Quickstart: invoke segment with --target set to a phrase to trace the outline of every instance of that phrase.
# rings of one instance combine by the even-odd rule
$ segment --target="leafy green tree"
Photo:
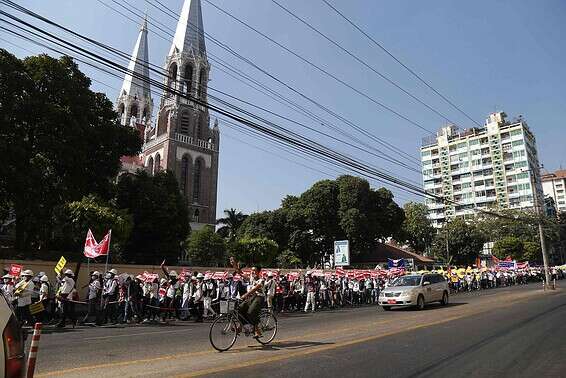
[[[28,250],[32,247],[46,249],[54,227],[54,209],[64,203],[78,201],[90,192],[106,199],[112,196],[113,181],[120,168],[120,156],[135,155],[141,149],[141,141],[137,132],[133,129],[120,126],[112,104],[104,95],[90,90],[90,81],[69,57],[53,58],[46,55],[35,56],[20,60],[1,48],[0,50],[0,143],[0,155],[3,161],[0,167],[0,191],[6,194],[6,201],[10,203],[16,213],[16,248],[21,251]]]
[[[144,171],[139,171],[135,174],[125,174],[120,177],[118,184],[116,202],[118,208],[128,210],[133,216],[134,225],[130,238],[125,242],[123,256],[126,261],[144,264],[155,264],[165,259],[172,264],[177,261],[181,251],[181,247],[190,231],[188,211],[186,203],[178,188],[177,182],[173,173],[168,171],[162,171],[152,176]]]
[[[405,217],[398,234],[396,238],[399,242],[406,243],[419,253],[422,253],[428,250],[431,246],[436,232],[428,216],[428,209],[425,204],[412,202],[407,202],[403,208]]]
[[[451,264],[462,265],[466,265],[473,264],[481,251],[484,243],[488,240],[484,234],[475,222],[468,222],[461,218],[455,218],[450,221],[439,231],[434,240],[432,249],[434,256],[445,261],[448,260],[446,246],[448,243],[449,255],[450,253]]]
[[[277,267],[282,268],[296,268],[303,265],[303,264],[300,258],[292,251],[288,250],[285,250],[277,256],[276,261]]]
[[[528,261],[534,263],[542,264],[542,254],[540,242],[530,241],[523,241],[523,253],[521,261]]]
[[[258,238],[244,237],[236,241],[232,246],[232,250],[230,251],[235,258],[247,266],[259,265],[264,266],[272,266],[274,265],[278,250],[278,246],[275,241],[265,238]]]
[[[247,217],[248,216],[242,213],[242,212],[232,208],[224,210],[226,217],[218,219],[217,222],[218,225],[222,225],[217,231],[221,236],[229,239],[230,240],[234,239],[239,229]]]
[[[524,250],[524,245],[523,240],[514,236],[507,236],[495,241],[492,250],[492,254],[501,259],[505,259],[508,255],[509,256],[516,260],[520,260],[523,258]]]
[[[225,266],[227,259],[227,246],[225,241],[219,234],[215,233],[213,226],[205,226],[204,229],[192,231],[186,242],[187,259],[190,265],[195,266]]]

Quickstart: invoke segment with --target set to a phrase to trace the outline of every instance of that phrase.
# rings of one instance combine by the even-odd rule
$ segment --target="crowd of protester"
[[[226,272],[190,272],[184,269],[180,274],[162,265],[162,274],[144,272],[136,276],[110,269],[103,274],[97,271],[90,272],[89,284],[77,288],[73,271],[67,269],[52,280],[43,272],[36,275],[30,270],[24,270],[17,279],[5,272],[1,289],[5,297],[14,304],[18,318],[25,324],[31,325],[36,321],[55,324],[59,327],[65,327],[67,323],[97,325],[127,323],[143,323],[166,322],[173,319],[201,322],[218,314],[220,301],[237,300],[250,289],[247,281],[241,278],[247,274],[245,268],[241,274]],[[283,274],[276,270],[264,270],[266,306],[273,311],[279,312],[312,311],[376,304],[381,290],[399,276],[408,273],[403,269],[346,270],[339,269],[332,271],[315,270],[297,271]],[[540,268],[513,269],[476,269],[466,268],[433,271],[445,276],[453,292],[481,290],[543,281],[544,274]],[[563,270],[555,267],[550,271],[553,279],[563,279]]]

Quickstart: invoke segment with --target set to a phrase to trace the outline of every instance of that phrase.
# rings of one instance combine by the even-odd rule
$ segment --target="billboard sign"
[[[350,266],[350,261],[349,240],[344,240],[342,241],[334,241],[334,262],[335,266]]]

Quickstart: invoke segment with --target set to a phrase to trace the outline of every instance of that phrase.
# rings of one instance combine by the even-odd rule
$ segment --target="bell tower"
[[[135,127],[139,128],[142,135],[145,129],[151,127],[151,117],[153,106],[153,101],[151,95],[149,79],[149,61],[147,20],[143,21],[128,67],[128,73],[125,78],[116,102],[116,109],[120,116],[120,122],[122,125]]]
[[[216,218],[218,159],[220,136],[217,121],[211,129],[208,108],[193,101],[197,99],[207,103],[207,84],[209,79],[210,65],[207,58],[200,0],[185,0],[170,49],[164,67],[167,74],[164,83],[169,90],[164,91],[155,127],[147,132],[144,147],[144,163],[154,171],[164,168],[175,173],[181,190],[188,204],[192,229],[198,229],[207,224],[215,224]]]

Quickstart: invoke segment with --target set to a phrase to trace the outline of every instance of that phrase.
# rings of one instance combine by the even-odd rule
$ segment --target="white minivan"
[[[25,338],[24,333],[20,324],[16,317],[12,306],[0,291],[0,329],[2,332],[2,341],[0,344],[0,362],[3,362],[0,366],[0,377],[4,378],[18,378],[24,376],[25,364]]]
[[[415,307],[420,310],[424,308],[427,303],[435,302],[439,302],[443,305],[448,304],[449,298],[449,289],[447,281],[442,275],[433,273],[427,274],[411,274],[399,277],[392,282],[391,285],[382,290],[379,295],[379,304],[385,310],[389,310],[393,307]]]

